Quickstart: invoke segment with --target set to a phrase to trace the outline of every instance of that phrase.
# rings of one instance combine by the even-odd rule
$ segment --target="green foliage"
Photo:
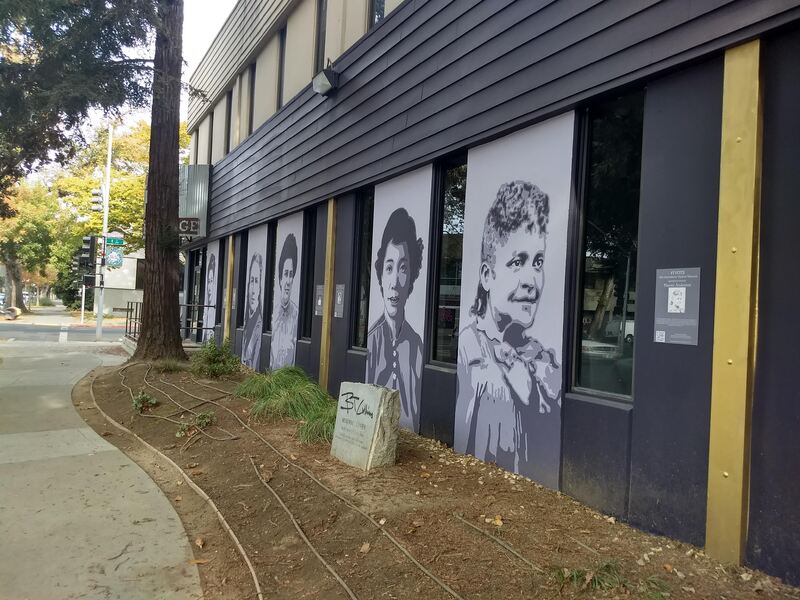
[[[140,414],[158,405],[158,401],[150,395],[140,389],[133,399],[132,403],[134,411]]]
[[[42,306],[46,307],[50,307],[54,306],[54,303],[49,297],[43,296],[39,298],[39,305]]]
[[[135,56],[134,51],[148,46],[156,19],[155,11],[156,3],[151,0],[127,0],[123,2],[108,2],[104,0],[42,0],[38,1],[13,0],[0,3],[0,209],[7,191],[37,163],[52,160],[63,163],[73,155],[76,141],[81,139],[80,127],[94,108],[111,113],[124,104],[136,107],[145,106],[149,100],[153,61]]]
[[[194,426],[190,423],[182,423],[178,428],[175,434],[176,438],[186,437],[189,433],[190,429]]]
[[[557,567],[551,569],[552,578],[562,586],[570,585],[582,591],[587,590],[609,590],[626,586],[627,582],[622,574],[620,564],[615,561],[607,561],[597,565],[590,569]]]
[[[214,340],[210,339],[204,343],[200,349],[191,356],[191,371],[196,374],[212,378],[218,378],[227,375],[231,375],[241,370],[241,363],[240,358],[231,352],[230,344],[230,340],[226,339],[221,348],[218,348]]]
[[[195,416],[194,424],[199,428],[203,429],[215,423],[216,417],[213,412],[201,412]]]
[[[647,600],[664,600],[670,597],[670,586],[663,580],[656,576],[651,576],[646,580],[638,585],[638,589]]]
[[[190,367],[185,362],[170,358],[154,361],[153,365],[156,370],[161,373],[171,373],[185,371]]]
[[[324,390],[307,376],[303,370],[297,367],[285,367],[265,374],[259,373],[253,375],[238,385],[235,391],[237,395],[254,400],[250,411],[254,416],[264,418],[288,418],[301,421],[298,431],[299,438],[306,443],[332,440],[336,411],[336,404]]]

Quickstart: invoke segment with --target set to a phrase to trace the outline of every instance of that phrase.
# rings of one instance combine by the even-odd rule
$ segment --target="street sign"
[[[123,238],[113,237],[107,237],[106,240],[106,245],[115,246],[120,246],[125,245],[125,242]]]

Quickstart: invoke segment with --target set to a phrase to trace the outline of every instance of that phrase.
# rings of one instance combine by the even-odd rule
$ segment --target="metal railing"
[[[202,343],[203,337],[203,332],[207,330],[214,331],[214,325],[204,326],[203,317],[206,308],[215,308],[215,305],[193,304],[180,304],[180,322],[177,324],[183,339]],[[126,310],[125,337],[137,342],[141,332],[142,314],[142,301],[128,301]]]

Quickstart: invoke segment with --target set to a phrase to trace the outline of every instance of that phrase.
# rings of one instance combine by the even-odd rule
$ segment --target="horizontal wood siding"
[[[341,75],[340,89],[332,97],[322,98],[307,87],[213,168],[209,236],[218,237],[412,169],[454,150],[478,144],[573,106],[593,96],[696,59],[800,17],[800,0],[707,0],[691,3],[681,0],[491,0],[408,0],[350,49],[335,63]]]

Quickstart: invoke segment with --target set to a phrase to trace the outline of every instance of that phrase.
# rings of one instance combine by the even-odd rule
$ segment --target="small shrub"
[[[194,425],[199,428],[204,429],[209,426],[215,423],[216,417],[213,412],[201,412],[195,416]]]
[[[54,306],[54,302],[48,297],[44,296],[46,297],[40,297],[39,300],[39,306],[50,307]]]
[[[212,339],[205,342],[197,352],[192,355],[191,360],[191,371],[195,374],[211,378],[218,378],[227,375],[231,375],[240,371],[241,367],[241,360],[231,352],[230,340],[226,339],[221,348],[217,347],[215,341]]]
[[[255,417],[266,418],[288,418],[301,421],[298,431],[299,438],[306,443],[331,440],[335,423],[336,409],[335,401],[316,383],[309,378],[302,369],[295,367],[285,367],[268,373],[252,375],[236,387],[235,394],[253,401],[251,412]]]
[[[180,361],[176,359],[163,359],[153,363],[154,368],[161,373],[169,373],[185,371],[188,366],[185,362]]]
[[[182,423],[178,428],[175,434],[176,438],[186,437],[189,433],[191,428],[193,428],[193,424],[189,423]]]
[[[158,405],[158,401],[150,395],[140,389],[139,392],[133,397],[132,403],[134,411],[140,414]]]

